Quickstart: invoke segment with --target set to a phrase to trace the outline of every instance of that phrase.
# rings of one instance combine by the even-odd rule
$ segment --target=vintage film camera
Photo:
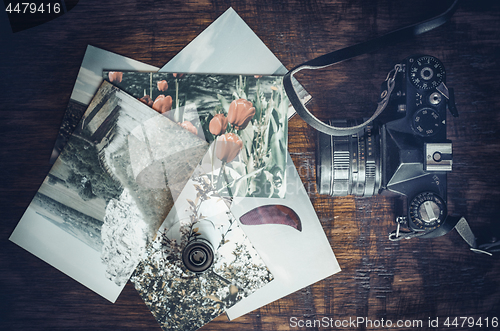
[[[361,120],[332,120],[329,124],[335,127],[361,127],[359,132],[342,136],[332,136],[318,131],[317,152],[317,185],[319,193],[334,196],[354,195],[359,196],[369,196],[380,194],[407,197],[407,213],[397,218],[398,227],[396,232],[390,235],[391,240],[398,240],[403,232],[400,226],[407,228],[406,237],[416,236],[429,238],[445,234],[455,226],[456,221],[448,222],[446,199],[447,173],[452,170],[452,143],[446,139],[446,113],[447,107],[453,116],[459,116],[454,103],[453,90],[446,87],[446,73],[443,65],[436,57],[425,55],[409,56],[394,67],[382,85],[377,118],[373,121]]]
[[[432,18],[402,28],[373,39],[328,53],[298,65],[286,73],[283,80],[285,90],[291,103],[301,118],[318,131],[317,154],[317,184],[319,193],[335,196],[344,195],[369,196],[376,194],[392,195],[406,198],[406,207],[401,216],[396,218],[397,229],[388,235],[390,240],[410,239],[414,237],[431,238],[443,235],[455,228],[473,252],[490,255],[500,252],[500,240],[494,238],[485,244],[479,244],[465,217],[448,215],[446,201],[447,172],[452,171],[452,144],[446,137],[446,108],[455,116],[459,116],[454,101],[453,90],[446,87],[446,74],[443,64],[435,57],[426,55],[410,56],[395,66],[389,73],[383,84],[377,109],[370,118],[361,120],[332,120],[326,123],[315,117],[305,106],[298,95],[299,85],[293,75],[304,69],[320,69],[393,44],[435,29],[449,20],[457,8],[458,0],[455,0],[445,11]]]

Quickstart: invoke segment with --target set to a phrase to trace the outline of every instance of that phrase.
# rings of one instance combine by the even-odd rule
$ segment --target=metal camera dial
[[[426,137],[432,136],[438,132],[442,125],[442,121],[438,111],[428,107],[417,110],[414,115],[412,125],[417,134]]]
[[[412,58],[410,61],[411,63],[409,75],[411,81],[418,89],[427,90],[438,87],[443,81],[445,75],[445,71],[444,67],[440,61],[434,57],[430,56],[423,56],[413,60]]]
[[[417,230],[428,230],[436,228],[445,220],[447,212],[446,209],[446,205],[443,199],[435,193],[431,192],[423,192],[414,197],[410,203],[409,209],[410,221],[410,226]]]

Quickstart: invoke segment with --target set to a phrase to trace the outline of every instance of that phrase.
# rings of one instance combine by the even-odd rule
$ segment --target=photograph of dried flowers
[[[220,197],[210,182],[210,176],[199,167],[195,171],[192,178],[185,187],[159,231],[157,237],[147,251],[146,257],[141,262],[133,274],[131,280],[156,319],[164,330],[181,330],[188,331],[197,329],[221,314],[228,308],[270,282],[273,277],[232,214],[228,207],[230,199]]]
[[[285,178],[287,147],[287,114],[289,107],[289,102],[283,89],[281,76],[210,75],[165,73],[125,72],[103,71],[103,78],[109,81],[193,133],[205,138],[207,142],[217,141],[213,150],[211,179],[219,194],[226,196],[283,198],[286,190]]]

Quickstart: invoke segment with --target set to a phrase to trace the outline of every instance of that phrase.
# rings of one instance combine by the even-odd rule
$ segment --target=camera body
[[[397,196],[407,198],[405,215],[397,218],[399,234],[399,225],[403,225],[410,231],[421,237],[436,237],[446,233],[452,228],[446,227],[447,211],[447,172],[452,171],[452,143],[446,139],[446,109],[450,110],[453,116],[458,116],[454,103],[453,90],[446,87],[446,73],[443,65],[436,57],[425,55],[407,57],[391,71],[381,89],[379,104],[384,103],[384,108],[380,115],[357,133],[344,136],[332,136],[319,132],[316,155],[318,193],[334,196],[354,195],[359,196],[371,196],[378,194]],[[366,120],[331,120],[329,124],[336,127],[352,127]]]

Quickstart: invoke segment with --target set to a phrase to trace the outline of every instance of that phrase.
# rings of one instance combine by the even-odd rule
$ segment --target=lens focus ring
[[[330,195],[347,195],[351,184],[350,181],[350,161],[349,144],[348,137],[338,137],[333,140],[333,161],[332,159],[333,172],[331,178],[331,190]]]
[[[370,125],[358,134],[340,137],[329,136],[322,133],[318,133],[317,154],[317,183],[319,194],[328,194],[334,196],[354,195],[359,196],[371,196],[377,193],[380,188],[381,182],[380,134]],[[341,126],[352,126],[363,122],[346,120],[340,121],[330,121],[330,125]]]

